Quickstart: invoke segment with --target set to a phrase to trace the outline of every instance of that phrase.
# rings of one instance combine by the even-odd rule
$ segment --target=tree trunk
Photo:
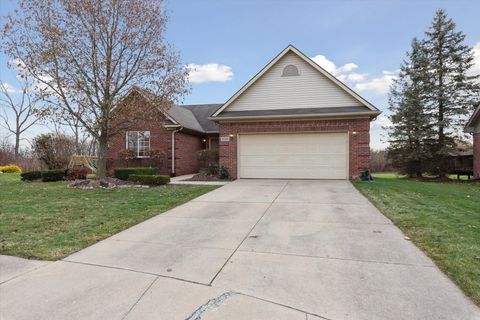
[[[17,133],[15,135],[15,139],[14,156],[14,160],[15,164],[18,164],[19,156],[20,138],[20,134],[17,130]]]
[[[102,179],[106,178],[107,157],[108,145],[108,139],[107,135],[106,130],[102,130],[98,142],[98,151],[97,172],[97,179]]]

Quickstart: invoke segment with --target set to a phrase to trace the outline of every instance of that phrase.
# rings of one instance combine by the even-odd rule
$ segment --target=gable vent
[[[299,72],[297,67],[294,65],[291,64],[284,67],[282,74],[282,77],[297,76],[299,76]]]

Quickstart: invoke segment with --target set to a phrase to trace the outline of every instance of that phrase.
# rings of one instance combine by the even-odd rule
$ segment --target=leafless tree
[[[52,120],[53,127],[53,131],[58,135],[73,136],[75,144],[75,153],[78,155],[94,155],[96,150],[96,141],[88,131],[84,128],[79,119],[84,115],[80,114],[79,116],[73,116],[68,113],[62,112],[64,113],[56,113],[49,116]],[[79,108],[78,113],[86,112],[83,109]]]
[[[98,177],[102,178],[106,176],[107,144],[108,138],[128,128],[129,124],[148,114],[133,108],[127,112],[115,113],[115,107],[132,86],[145,88],[151,95],[152,103],[147,107],[156,108],[168,108],[179,100],[188,90],[185,66],[180,63],[179,55],[166,41],[164,37],[167,22],[167,18],[162,6],[162,0],[19,0],[19,11],[7,17],[3,33],[2,48],[9,57],[21,65],[25,72],[36,81],[36,88],[52,112],[65,112],[78,119],[80,123],[98,142]],[[87,112],[79,112],[80,108]]]
[[[15,93],[11,92],[15,89],[10,88],[6,83],[0,81],[0,126],[7,130],[9,134],[14,136],[15,141],[14,146],[14,160],[16,163],[19,159],[19,154],[20,144],[23,134],[40,120],[36,107],[35,108],[36,102],[30,91],[30,85],[26,79],[22,84],[22,88],[18,91],[19,96],[18,99],[14,97]]]

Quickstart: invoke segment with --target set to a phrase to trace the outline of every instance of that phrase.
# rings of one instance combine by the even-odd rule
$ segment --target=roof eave
[[[236,120],[254,120],[259,119],[264,120],[273,119],[271,120],[280,119],[297,119],[320,118],[328,118],[335,117],[339,118],[346,117],[344,118],[368,117],[372,119],[378,116],[382,111],[372,111],[370,112],[361,112],[339,113],[317,114],[289,115],[275,115],[253,116],[243,116],[209,117],[208,119],[216,122],[225,120],[229,121]]]
[[[480,105],[478,105],[471,117],[469,119],[465,127],[464,128],[464,132],[469,133],[473,133],[475,130],[476,123],[479,121],[480,117]]]

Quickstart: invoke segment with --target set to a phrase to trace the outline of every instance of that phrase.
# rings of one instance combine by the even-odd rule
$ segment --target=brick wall
[[[480,178],[480,132],[478,132],[473,134],[473,149],[474,153],[473,158],[474,163],[473,167],[474,177],[476,178]]]
[[[202,141],[203,137],[186,134],[180,132],[175,134],[175,164],[176,172],[175,172],[177,176],[186,174],[195,173],[199,171],[199,164],[195,156],[196,151],[200,150],[205,148],[205,144]]]
[[[150,110],[151,113],[145,119],[129,125],[128,129],[123,130],[118,134],[110,138],[108,144],[108,158],[107,169],[110,174],[114,168],[125,167],[151,166],[160,168],[162,174],[171,175],[172,153],[171,146],[172,132],[166,129],[163,124],[165,117],[162,112]],[[205,147],[202,140],[205,137],[178,132],[175,135],[175,171],[176,175],[195,173],[199,171],[199,165],[195,157],[195,152]],[[147,158],[140,158],[128,160],[128,164],[120,155],[121,152],[126,150],[126,131],[150,131],[150,150],[160,150],[165,154],[162,160],[154,160]]]
[[[307,132],[323,132],[348,131],[350,144],[349,147],[349,172],[350,178],[354,179],[359,177],[361,171],[369,166],[370,149],[369,145],[370,137],[369,133],[370,127],[370,122],[368,118],[360,119],[315,120],[278,121],[266,122],[248,122],[220,123],[220,137],[233,135],[229,142],[220,142],[219,154],[220,158],[220,164],[226,167],[233,179],[237,179],[237,134],[248,133],[270,133]]]
[[[127,165],[130,167],[143,166],[159,166],[163,174],[169,174],[171,169],[171,132],[167,130],[163,125],[165,117],[160,111],[152,111],[147,120],[140,120],[135,123],[129,125],[128,129],[123,130],[116,135],[110,138],[108,144],[108,171],[111,172],[114,168],[127,166],[126,162],[120,155],[121,152],[126,150],[126,131],[150,131],[150,150],[161,150],[165,155],[161,166],[158,165],[159,161],[153,161],[148,158],[141,158],[129,160]]]

